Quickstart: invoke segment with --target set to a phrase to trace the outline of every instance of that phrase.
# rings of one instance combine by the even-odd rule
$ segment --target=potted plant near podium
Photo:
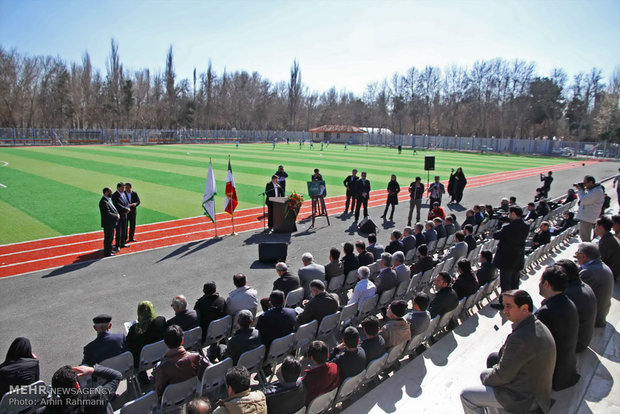
[[[304,201],[304,199],[302,195],[296,192],[292,192],[288,197],[288,199],[285,205],[285,211],[281,231],[289,232],[293,232],[297,231],[296,225],[297,217],[302,206]]]

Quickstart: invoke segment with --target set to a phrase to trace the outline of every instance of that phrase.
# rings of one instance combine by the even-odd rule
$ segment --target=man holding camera
[[[579,206],[576,218],[579,222],[579,233],[580,237],[583,242],[590,242],[592,239],[592,232],[594,229],[597,218],[601,215],[602,207],[605,199],[605,195],[601,185],[596,183],[594,176],[586,175],[582,183],[577,183],[573,185],[577,188],[577,193],[579,200]]]

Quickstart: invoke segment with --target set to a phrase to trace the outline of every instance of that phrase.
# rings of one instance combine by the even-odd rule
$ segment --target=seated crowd
[[[137,368],[143,346],[163,340],[168,350],[149,378],[144,370],[138,378],[142,384],[154,383],[156,393],[160,398],[168,385],[199,377],[212,364],[230,357],[235,365],[243,353],[264,345],[268,349],[273,341],[295,332],[302,325],[321,320],[354,303],[360,316],[367,300],[412,284],[413,279],[434,271],[435,278],[412,293],[410,302],[391,296],[383,308],[377,308],[339,331],[341,342],[334,346],[317,339],[310,344],[305,358],[301,360],[290,355],[281,363],[276,382],[251,387],[251,375],[244,366],[235,366],[226,373],[227,397],[213,406],[207,399],[196,399],[189,404],[187,412],[244,413],[294,413],[320,395],[335,389],[345,380],[362,372],[370,363],[396,347],[427,331],[432,319],[455,310],[461,301],[476,294],[480,288],[499,278],[492,250],[482,250],[482,244],[492,239],[496,221],[511,211],[517,201],[504,199],[498,209],[477,205],[468,212],[461,227],[453,215],[447,215],[435,205],[431,220],[392,231],[386,247],[378,243],[375,233],[368,236],[368,244],[363,240],[343,243],[342,249],[331,247],[327,265],[316,264],[312,253],[304,253],[296,275],[285,262],[276,263],[276,276],[269,297],[260,299],[256,290],[248,286],[245,274],[233,275],[234,290],[225,298],[219,294],[214,281],[204,283],[202,295],[191,310],[184,295],[176,295],[170,304],[175,314],[169,320],[157,314],[151,301],[143,301],[138,304],[136,320],[125,335],[110,333],[112,317],[101,314],[92,320],[97,337],[85,347],[81,367],[64,366],[54,374],[51,387],[77,387],[77,377],[89,374],[104,380],[87,393],[107,404],[113,396],[121,377],[119,373],[98,364],[106,359],[130,350]],[[563,260],[545,270],[540,281],[540,294],[546,299],[535,313],[529,293],[519,290],[504,291],[502,295],[506,317],[533,339],[529,342],[532,347],[531,371],[515,362],[513,338],[509,337],[499,354],[489,356],[488,372],[482,373],[482,386],[464,390],[461,396],[465,412],[476,412],[493,394],[498,406],[519,412],[536,405],[546,410],[551,389],[560,390],[574,385],[578,380],[575,354],[587,348],[595,327],[603,327],[610,306],[614,280],[620,270],[620,242],[612,232],[620,233],[620,216],[602,216],[596,221],[595,234],[600,237],[599,245],[587,242],[579,244],[575,262]],[[9,348],[5,362],[0,365],[0,393],[6,393],[10,386],[29,384],[39,379],[39,364],[27,338],[17,338]],[[187,351],[183,345],[185,332],[200,326],[203,343],[211,323],[228,315],[234,318],[236,328],[230,337],[209,347],[207,353]],[[545,220],[530,235],[532,251],[551,241],[552,237],[574,226],[574,215],[568,209],[556,226]],[[523,219],[531,224],[552,212],[542,197]],[[532,383],[524,392],[505,372],[510,369],[521,370]],[[333,278],[356,276],[349,289],[328,289]],[[287,296],[294,291],[303,292],[298,303],[287,304]],[[68,405],[68,397],[58,393],[59,406]],[[456,274],[444,266],[439,272],[437,266],[453,263]],[[518,402],[510,395],[516,391],[524,393]],[[309,362],[311,367],[302,373],[302,367]]]

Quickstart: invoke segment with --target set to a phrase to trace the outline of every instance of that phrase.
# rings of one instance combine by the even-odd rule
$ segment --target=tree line
[[[84,129],[121,128],[279,130],[305,130],[322,124],[346,124],[390,129],[399,134],[528,138],[537,137],[562,137],[566,139],[620,141],[620,67],[605,81],[599,68],[569,78],[564,70],[556,67],[549,76],[537,75],[534,62],[498,59],[476,61],[470,68],[454,65],[442,69],[436,66],[412,67],[404,74],[396,73],[388,79],[369,83],[361,96],[332,88],[324,92],[312,91],[302,83],[300,64],[295,60],[291,65],[289,81],[272,82],[257,72],[243,71],[216,73],[210,61],[205,70],[194,69],[192,79],[179,79],[175,72],[173,48],[168,49],[163,73],[145,69],[129,71],[121,62],[117,42],[112,38],[105,73],[93,68],[89,54],[85,52],[81,62],[69,64],[60,57],[24,55],[15,50],[0,49],[0,127],[41,128],[63,127]]]

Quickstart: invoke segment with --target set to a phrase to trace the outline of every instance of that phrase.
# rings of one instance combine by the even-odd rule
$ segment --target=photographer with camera
[[[594,176],[586,175],[582,183],[575,183],[574,186],[577,190],[577,195],[579,199],[579,206],[576,218],[579,222],[579,233],[580,237],[583,242],[590,242],[592,239],[592,234],[596,221],[600,215],[605,198],[605,194],[600,184],[596,184]]]

